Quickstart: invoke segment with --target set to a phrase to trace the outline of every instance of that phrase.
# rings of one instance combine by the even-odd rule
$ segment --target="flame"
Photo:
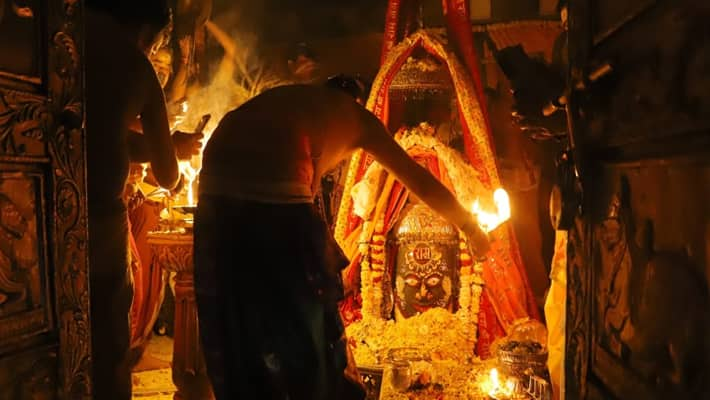
[[[197,176],[198,171],[192,165],[192,161],[179,161],[179,166],[180,172],[184,175],[185,179],[185,190],[187,201],[187,206],[192,206],[196,205],[193,190],[194,185],[193,184]]]
[[[194,190],[194,183],[197,178],[201,168],[202,158],[202,154],[214,128],[214,121],[211,121],[203,130],[204,137],[201,148],[198,155],[193,156],[190,160],[182,160],[178,162],[180,173],[184,176],[185,182],[183,191],[188,206],[196,206],[196,200]],[[180,108],[183,115],[179,120],[178,126],[188,131],[186,124],[195,122],[193,120],[199,115],[200,117],[206,113],[199,113],[199,109],[203,108],[207,109],[209,107],[203,104],[198,104],[198,107],[192,107],[187,100],[180,103]]]
[[[471,209],[472,213],[477,216],[479,225],[484,232],[489,233],[508,220],[511,215],[511,211],[509,197],[506,191],[501,188],[497,188],[493,194],[493,198],[496,209],[496,213],[489,212],[481,208],[479,200],[477,198],[473,203]]]
[[[505,399],[512,398],[515,393],[515,389],[516,383],[514,378],[508,378],[503,385],[503,383],[500,378],[498,370],[494,368],[490,370],[489,375],[481,384],[481,389],[491,397],[497,399]]]
[[[267,73],[268,67],[256,55],[254,46],[250,46],[249,37],[232,38],[227,33],[214,23],[208,21],[206,27],[210,34],[224,47],[225,55],[208,84],[190,92],[187,99],[176,105],[175,128],[184,132],[191,132],[195,127],[202,116],[206,114],[211,114],[212,118],[202,131],[204,135],[199,155],[194,156],[190,161],[180,162],[180,171],[184,174],[186,181],[185,194],[190,205],[196,204],[193,184],[197,178],[202,166],[202,154],[213,132],[224,115],[268,88],[278,86],[284,83],[280,78],[272,77]],[[258,59],[257,64],[251,64]],[[235,74],[239,76],[237,80]]]

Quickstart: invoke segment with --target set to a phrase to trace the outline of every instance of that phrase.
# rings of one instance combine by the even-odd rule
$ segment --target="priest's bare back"
[[[303,196],[315,193],[322,174],[353,154],[358,149],[363,149],[425,203],[463,231],[477,252],[486,251],[489,241],[478,226],[474,216],[463,207],[449,190],[425,169],[417,164],[396,142],[385,127],[373,114],[342,91],[320,86],[293,85],[275,88],[265,92],[225,115],[210,139],[205,150],[199,188],[214,194],[256,195],[262,189],[272,195],[279,191],[295,191],[284,195]]]

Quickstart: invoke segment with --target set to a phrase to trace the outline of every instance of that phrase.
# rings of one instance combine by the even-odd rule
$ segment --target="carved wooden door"
[[[0,400],[41,399],[82,399],[90,397],[90,332],[87,264],[87,240],[85,190],[83,112],[82,8],[80,0],[0,0]]]
[[[572,82],[577,86],[570,99],[570,112],[584,192],[583,212],[569,236],[568,267],[566,390],[567,399],[691,399],[710,398],[710,330],[708,287],[710,258],[710,31],[706,28],[710,17],[710,8],[706,0],[570,0],[570,54]],[[596,81],[592,72],[607,63],[613,72]]]

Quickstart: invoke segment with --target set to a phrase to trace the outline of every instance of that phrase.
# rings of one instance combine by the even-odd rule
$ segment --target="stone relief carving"
[[[627,368],[640,374],[645,381],[661,395],[675,393],[691,396],[697,395],[707,377],[703,373],[707,368],[707,350],[703,341],[708,333],[708,290],[705,277],[693,266],[688,255],[683,252],[657,251],[653,250],[653,226],[649,220],[638,229],[633,222],[626,183],[622,181],[622,191],[612,199],[607,217],[596,228],[598,251],[596,273],[596,342]]]
[[[47,149],[52,161],[54,202],[53,219],[55,223],[52,233],[55,245],[54,254],[56,297],[60,331],[60,373],[59,382],[61,397],[69,399],[91,399],[90,360],[90,337],[86,213],[84,168],[83,119],[81,37],[82,18],[80,4],[77,0],[57,1],[56,13],[50,21],[49,76],[49,109],[53,124],[46,132]]]
[[[43,400],[53,400],[57,398],[57,352],[53,349],[41,349],[30,354],[0,364],[0,400],[16,400],[20,399]]]
[[[589,369],[589,361],[590,349],[588,340],[591,327],[589,310],[590,304],[589,295],[590,291],[591,273],[586,257],[588,245],[588,235],[586,231],[586,225],[582,217],[578,217],[568,233],[567,260],[567,304],[566,327],[565,374],[565,392],[569,399],[583,399],[587,391],[586,382],[582,377],[586,377]]]
[[[40,268],[41,255],[38,240],[38,217],[40,211],[36,204],[36,182],[31,178],[20,177],[9,179],[0,175],[0,319],[19,312],[26,312],[41,306],[45,300],[43,295],[45,283]]]
[[[618,196],[614,196],[609,209],[607,217],[597,229],[597,235],[599,239],[600,267],[598,271],[597,315],[600,319],[598,329],[605,332],[604,345],[614,356],[625,359],[628,355],[628,341],[634,334],[634,329],[629,319],[630,299],[628,291],[631,269],[631,259],[624,229],[620,220],[621,205]]]
[[[46,65],[46,76],[28,78],[38,86],[28,91],[33,94],[5,88],[0,89],[0,156],[8,166],[3,171],[17,168],[18,179],[3,177],[0,187],[0,232],[4,235],[0,249],[0,339],[14,340],[50,327],[58,328],[60,355],[42,367],[31,367],[32,374],[7,381],[2,392],[16,393],[13,398],[51,398],[90,399],[90,340],[85,189],[84,176],[83,117],[80,40],[81,16],[78,0],[53,0],[46,8],[48,13],[36,33],[47,34],[49,46],[45,48],[21,44],[30,56],[39,56]],[[6,23],[11,16],[14,20],[35,18],[31,1],[19,0],[11,2],[0,0],[0,23]],[[27,174],[22,171],[48,171],[38,180],[32,190],[46,189],[48,209],[38,202],[29,200],[31,190],[22,186],[28,184]],[[24,24],[21,38],[34,44],[30,25]],[[51,276],[43,268],[43,258],[50,254]],[[53,281],[56,290],[48,297],[47,285]],[[10,71],[9,76],[17,76]]]
[[[13,91],[0,91],[0,155],[17,156],[28,155],[28,149],[24,138],[39,141],[43,139],[49,117],[44,98],[25,96]]]

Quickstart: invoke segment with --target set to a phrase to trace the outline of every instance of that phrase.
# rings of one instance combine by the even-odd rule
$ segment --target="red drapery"
[[[131,349],[139,355],[143,350],[150,336],[163,299],[165,284],[165,274],[159,266],[152,262],[152,253],[147,241],[148,232],[158,227],[160,207],[155,205],[151,202],[146,202],[130,212],[130,239],[132,259],[132,267],[134,286],[134,296],[130,314],[131,320]]]
[[[455,84],[464,137],[465,156],[478,173],[481,182],[485,188],[492,191],[500,184],[493,146],[492,136],[487,116],[477,57],[474,45],[467,0],[442,0],[447,23],[449,50],[424,32],[418,32],[407,37],[408,43],[397,43],[404,39],[402,25],[406,19],[418,5],[418,1],[390,0],[388,10],[382,54],[382,67],[374,83],[368,107],[376,116],[386,123],[388,106],[387,96],[390,84],[415,47],[421,47],[445,63]],[[539,318],[537,309],[520,256],[516,239],[510,227],[505,225],[491,234],[494,241],[487,261],[484,265],[484,279],[486,285],[480,302],[477,353],[485,358],[491,342],[505,332],[517,318],[530,317]],[[336,226],[336,237],[342,245],[352,239],[365,222],[352,212],[352,203],[345,194]],[[361,180],[367,168],[373,160],[369,155],[362,153],[353,157],[349,172],[350,185]],[[404,202],[403,188],[397,183],[390,194],[385,221],[391,221]],[[345,319],[360,319],[357,307],[360,302],[359,293],[355,290],[343,305]],[[350,253],[352,263],[345,276],[345,280],[357,288],[359,280],[360,253]],[[346,191],[350,188],[346,182]]]
[[[485,100],[478,59],[473,39],[468,0],[442,0],[442,7],[445,18],[448,35],[452,47],[465,66],[473,81],[476,91],[476,95],[483,110],[483,114],[486,119],[487,130],[490,137],[491,132],[485,107]],[[385,29],[381,53],[381,63],[383,63],[389,52],[394,46],[410,34],[415,21],[418,10],[421,4],[421,0],[389,0],[386,14]],[[383,115],[383,122],[387,123],[386,115]],[[386,108],[382,111],[386,114]]]
[[[491,140],[492,136],[486,108],[486,104],[480,71],[478,57],[473,39],[468,0],[442,0],[442,5],[447,24],[448,37],[452,46],[465,66],[472,79],[483,115],[486,121],[486,129]]]

